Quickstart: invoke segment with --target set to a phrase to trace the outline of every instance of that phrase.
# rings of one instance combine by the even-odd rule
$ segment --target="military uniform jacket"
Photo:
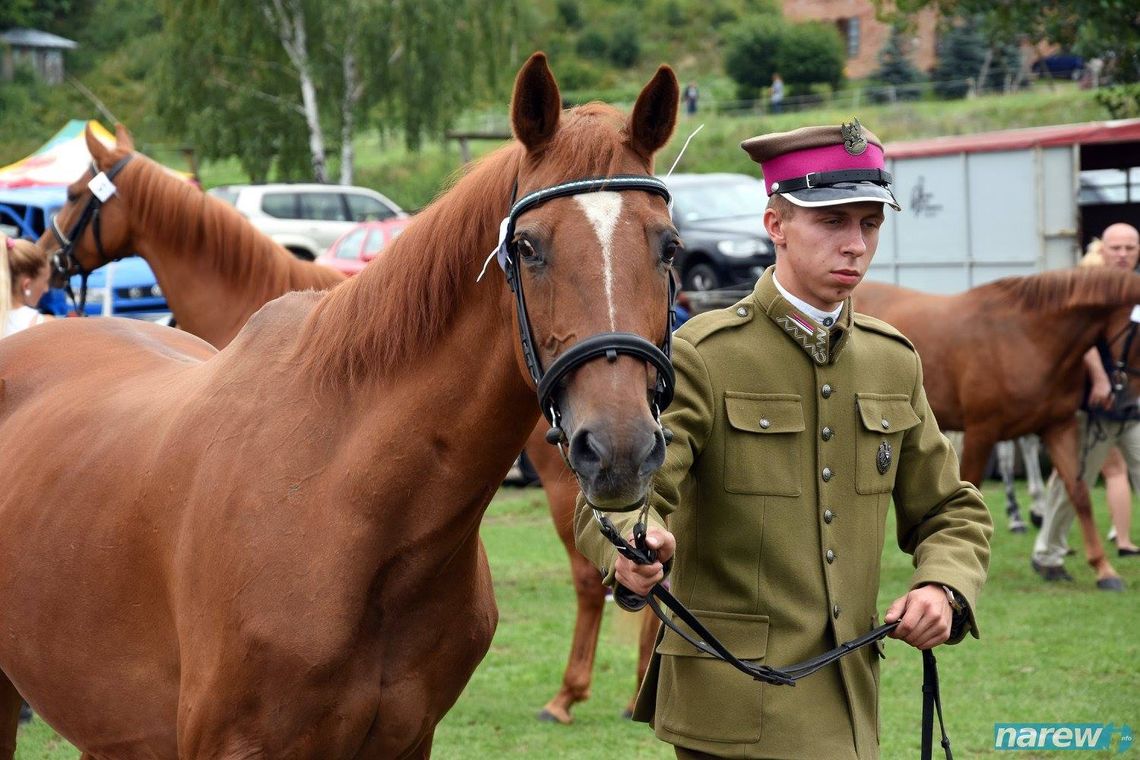
[[[927,583],[945,584],[970,606],[966,622],[953,633],[952,642],[977,629],[972,610],[987,569],[992,523],[978,490],[960,479],[956,454],[937,427],[923,390],[921,364],[911,344],[889,325],[851,312],[848,301],[830,334],[781,297],[769,269],[750,296],[731,308],[698,316],[680,328],[673,343],[678,392],[662,422],[675,433],[651,494],[649,522],[660,524],[665,515],[677,541],[671,591],[738,657],[779,667],[803,661],[865,633],[878,624],[876,605],[886,515],[893,498],[900,547],[915,557],[911,588]],[[879,647],[865,647],[791,687],[762,684],[699,651],[664,628],[639,696],[635,718],[653,723],[658,738],[726,758],[877,758]],[[613,580],[613,554],[580,499],[576,522],[578,547]],[[632,512],[612,516],[625,536],[636,517]]]

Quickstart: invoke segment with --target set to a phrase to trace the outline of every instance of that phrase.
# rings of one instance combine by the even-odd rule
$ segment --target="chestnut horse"
[[[74,184],[67,202],[57,216],[58,224],[42,236],[39,245],[52,250],[70,240],[70,271],[90,271],[137,250],[153,266],[179,327],[223,349],[256,311],[268,301],[294,290],[324,289],[345,280],[337,271],[297,259],[255,227],[229,204],[194,189],[133,149],[133,142],[127,130],[118,124],[116,150],[109,149],[88,130],[87,145],[96,166],[111,170],[118,155],[131,155],[130,165],[113,178],[118,191],[102,206],[98,245],[92,228],[76,236],[67,232],[81,216],[83,191],[93,174],[89,171]],[[578,486],[556,449],[544,440],[549,424],[539,424],[526,450],[539,472],[550,503],[556,530],[569,555],[577,605],[571,651],[559,693],[545,706],[539,717],[570,723],[570,706],[587,698],[606,593],[596,569],[575,548],[571,522]],[[644,614],[637,683],[646,669],[658,621],[648,610]]]
[[[134,152],[132,139],[123,125],[116,125],[116,148],[108,148],[87,129],[86,142],[95,166],[106,173],[114,172],[115,193],[99,206],[99,223],[82,223],[92,170],[69,188],[68,201],[38,243],[43,248],[62,248],[54,260],[59,274],[87,273],[111,261],[136,252],[148,261],[180,327],[221,349],[230,342],[259,307],[289,291],[330,288],[344,280],[344,275],[332,269],[299,260],[255,227],[231,205],[173,176],[145,155]],[[119,160],[125,161],[117,171],[113,168]]]
[[[560,92],[541,53],[520,70],[510,110],[516,142],[490,155],[412,223],[379,263],[331,291],[290,294],[265,305],[221,352],[185,333],[131,320],[62,320],[0,342],[0,455],[8,477],[0,497],[0,609],[0,757],[13,755],[20,694],[86,757],[427,757],[436,725],[456,699],[489,646],[497,618],[487,560],[477,530],[485,508],[537,420],[536,379],[563,434],[583,493],[599,506],[623,507],[642,499],[664,453],[664,439],[651,402],[667,400],[671,379],[655,345],[666,344],[669,262],[679,243],[651,163],[675,126],[679,87],[671,70],[662,66],[640,95],[629,118],[600,103],[562,112]],[[510,277],[475,282],[488,251],[497,250]],[[515,231],[499,246],[500,221],[509,214]]]
[[[1106,557],[1093,520],[1087,484],[1079,480],[1077,413],[1084,389],[1083,355],[1099,341],[1121,335],[1132,305],[1140,302],[1140,274],[1084,268],[1053,271],[1031,276],[1005,278],[951,296],[936,295],[873,281],[863,281],[854,292],[854,309],[891,323],[912,341],[924,364],[924,387],[941,429],[964,431],[961,477],[980,486],[991,450],[997,442],[1032,433],[1040,434],[1075,509],[1081,526],[1087,560],[1097,573],[1098,587],[1120,588],[1122,583]]]

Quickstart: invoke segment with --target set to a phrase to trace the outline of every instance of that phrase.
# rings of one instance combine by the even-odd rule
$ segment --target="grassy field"
[[[618,717],[634,689],[637,619],[616,609],[606,612],[591,699],[574,710],[575,724],[563,726],[537,722],[535,714],[557,689],[568,650],[574,607],[565,554],[552,529],[541,490],[503,489],[491,505],[481,530],[491,561],[501,620],[491,649],[459,701],[437,730],[434,756],[447,760],[550,757],[587,758],[672,758],[670,748],[657,742],[647,727]],[[1067,562],[1076,582],[1044,585],[1031,571],[1028,559],[1034,535],[1010,535],[998,516],[990,578],[978,607],[983,638],[938,650],[944,708],[956,758],[990,757],[994,722],[1114,722],[1140,728],[1140,687],[1137,683],[1140,654],[1140,612],[1135,596],[1140,585],[1140,559],[1112,559],[1128,585],[1122,595],[1095,591],[1092,572],[1077,556]],[[890,642],[882,671],[882,755],[888,759],[917,757],[919,740],[921,657],[897,642]],[[17,760],[74,760],[76,752],[37,720],[21,733]],[[909,558],[887,543],[880,603],[881,609],[904,590],[910,569]],[[1078,754],[1020,752],[1015,757],[1109,757],[1115,754],[1084,751]],[[1100,526],[1107,526],[1102,489],[1093,491]],[[986,487],[987,502],[1000,513],[1000,487]]]

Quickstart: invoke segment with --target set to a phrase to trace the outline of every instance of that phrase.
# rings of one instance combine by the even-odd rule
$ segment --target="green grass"
[[[557,690],[568,651],[575,604],[565,554],[551,527],[542,491],[504,489],[490,507],[481,531],[491,560],[501,619],[492,647],[460,699],[437,730],[434,756],[448,760],[550,757],[595,758],[673,758],[670,748],[657,742],[647,727],[618,718],[633,692],[637,619],[616,609],[606,610],[591,699],[575,708],[571,727],[539,723],[533,716]],[[1028,568],[1033,534],[1017,536],[1006,532],[999,485],[986,485],[986,500],[997,512],[990,578],[977,609],[983,638],[938,650],[944,708],[956,758],[990,757],[994,722],[1110,721],[1140,727],[1140,689],[1136,682],[1140,656],[1139,559],[1112,559],[1128,585],[1122,595],[1095,591],[1093,574],[1078,556],[1066,563],[1076,582],[1045,585]],[[898,642],[889,642],[882,672],[882,756],[888,759],[917,757],[920,708],[921,657]],[[38,720],[21,733],[18,760],[73,760],[77,754]],[[909,559],[889,543],[884,552],[880,607],[884,609],[905,587],[910,571]],[[1109,758],[1110,753],[1019,753],[1016,758]],[[1108,524],[1100,487],[1092,494],[1102,532]],[[1072,545],[1080,546],[1079,532],[1073,529]]]

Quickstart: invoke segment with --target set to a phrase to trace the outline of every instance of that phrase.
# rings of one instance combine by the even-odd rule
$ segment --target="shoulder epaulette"
[[[717,309],[699,314],[691,318],[678,330],[677,335],[681,337],[694,346],[709,336],[722,330],[747,324],[755,317],[756,308],[750,296],[728,308]]]
[[[915,350],[913,345],[909,339],[894,327],[888,323],[868,315],[856,312],[854,315],[855,324],[859,327],[894,339],[907,346],[911,351]]]

